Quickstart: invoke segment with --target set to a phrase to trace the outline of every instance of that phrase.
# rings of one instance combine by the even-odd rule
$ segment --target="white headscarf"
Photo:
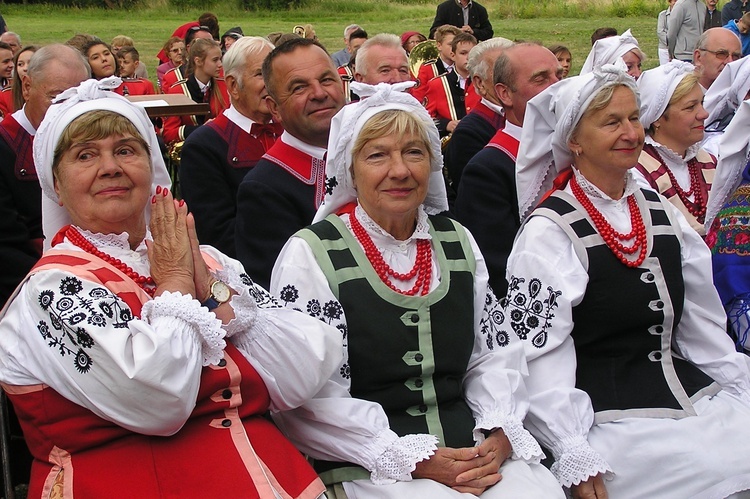
[[[740,184],[742,180],[742,174],[750,158],[750,100],[741,102],[734,117],[724,132],[719,143],[719,158],[711,191],[709,193],[704,226],[708,232],[715,217]]]
[[[627,74],[624,63],[620,61],[614,65],[606,65],[588,74],[564,79],[549,87],[527,103],[516,168],[516,181],[521,219],[526,218],[538,203],[542,195],[550,189],[557,174],[571,166],[573,159],[568,143],[577,124],[595,96],[605,88],[616,85],[624,85],[632,89],[638,99],[638,93],[635,80]]]
[[[422,205],[428,214],[434,214],[446,211],[448,207],[446,191],[442,171],[442,158],[439,134],[434,122],[425,109],[414,97],[404,91],[414,85],[414,81],[391,84],[381,83],[375,86],[352,81],[350,89],[363,99],[358,102],[345,105],[332,119],[328,145],[326,165],[326,195],[312,222],[318,222],[345,205],[358,199],[351,172],[353,144],[365,123],[376,114],[389,110],[403,110],[418,118],[423,124],[428,136],[431,150],[431,172],[426,198]]]
[[[150,148],[152,171],[152,195],[157,185],[167,187],[172,184],[162,157],[153,126],[144,109],[131,103],[123,97],[111,91],[122,83],[118,77],[111,77],[100,80],[90,79],[73,88],[67,90],[56,97],[47,112],[35,136],[33,144],[33,156],[43,194],[42,202],[43,230],[45,238],[45,249],[49,249],[51,240],[62,227],[72,222],[66,209],[58,204],[59,199],[54,189],[54,179],[52,171],[54,152],[64,131],[73,120],[89,111],[106,110],[120,114],[132,122]],[[147,223],[151,207],[147,205],[146,210]]]
[[[718,77],[705,93],[704,106],[709,115],[705,122],[707,125],[735,111],[750,90],[750,58],[742,58],[726,65]]]
[[[634,49],[640,50],[637,40],[628,28],[622,35],[609,37],[597,40],[592,47],[584,64],[579,75],[584,75],[592,72],[595,68],[599,68],[607,64],[614,64],[624,55]]]
[[[668,106],[670,100],[677,86],[686,75],[694,73],[695,67],[690,63],[674,59],[668,63],[643,72],[638,81],[638,87],[641,93],[641,109],[640,120],[646,131],[654,122],[660,118]]]

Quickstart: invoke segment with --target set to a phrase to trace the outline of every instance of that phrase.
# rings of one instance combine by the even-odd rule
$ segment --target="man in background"
[[[434,38],[435,30],[440,26],[447,24],[455,26],[463,31],[473,35],[479,41],[489,40],[494,34],[492,26],[490,22],[486,8],[472,0],[446,0],[438,5],[433,23],[430,29],[429,38]]]
[[[331,55],[332,58],[336,67],[347,65],[350,60],[352,55],[355,51],[350,44],[350,37],[352,33],[362,28],[356,24],[351,24],[344,29],[344,37],[345,47]]]

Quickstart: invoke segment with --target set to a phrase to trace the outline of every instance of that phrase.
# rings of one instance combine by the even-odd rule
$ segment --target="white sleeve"
[[[508,260],[508,295],[504,302],[503,329],[508,335],[521,339],[525,349],[529,373],[526,384],[530,399],[530,410],[526,421],[527,425],[540,442],[552,451],[556,461],[551,469],[561,484],[568,487],[599,473],[612,471],[607,463],[587,442],[588,433],[594,421],[594,412],[589,396],[576,387],[576,355],[572,335],[572,308],[581,302],[588,284],[588,276],[576,254],[569,238],[556,224],[547,218],[536,216],[527,222],[520,233]]]
[[[282,307],[270,293],[254,282],[246,275],[240,262],[226,257],[213,248],[206,246],[201,249],[222,264],[223,268],[216,276],[237,292],[230,301],[236,317],[224,326],[227,336],[261,376],[270,394],[272,412],[287,410],[298,407],[318,392],[341,362],[340,335],[336,328],[300,312]]]
[[[473,437],[478,444],[484,440],[483,430],[502,429],[512,445],[514,458],[538,463],[543,454],[539,444],[522,425],[529,407],[524,378],[528,373],[522,342],[517,337],[502,330],[501,325],[502,309],[488,283],[489,277],[485,261],[473,237],[467,232],[476,259],[476,272],[474,292],[474,344],[464,380],[465,399],[477,419]]]
[[[177,293],[166,293],[146,303],[141,312],[142,319],[136,319],[126,303],[101,285],[80,279],[68,272],[49,270],[31,276],[10,306],[0,325],[0,377],[4,383],[24,386],[44,383],[66,398],[127,429],[138,433],[167,436],[177,432],[190,415],[196,402],[202,365],[225,348],[221,323],[195,300]]]
[[[690,227],[683,214],[669,203],[663,203],[671,212],[672,220],[678,222],[682,231],[682,268],[685,292],[683,311],[674,339],[678,352],[691,362],[700,368],[726,390],[750,403],[750,358],[742,353],[736,351],[733,341],[726,332],[726,315],[718,294],[713,285],[712,265],[710,251],[698,233]]]
[[[298,237],[292,237],[283,248],[273,269],[271,280],[271,290],[275,297],[287,307],[304,311],[311,316],[336,328],[339,332],[336,349],[342,354],[342,360],[321,391],[311,400],[294,410],[273,414],[274,419],[280,428],[301,451],[317,459],[350,462],[361,466],[370,471],[372,480],[377,483],[387,483],[396,480],[410,480],[416,463],[429,457],[436,450],[437,439],[430,435],[411,435],[399,438],[389,427],[387,416],[379,404],[351,397],[349,393],[350,386],[346,339],[346,319],[341,306],[329,288],[328,283],[308,244]]]

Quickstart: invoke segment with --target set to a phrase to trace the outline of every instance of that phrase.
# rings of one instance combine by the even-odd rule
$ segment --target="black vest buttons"
[[[224,427],[230,427],[232,423],[231,420],[227,419],[224,419],[221,424]]]
[[[424,384],[423,380],[421,378],[417,378],[415,381],[415,385],[417,388],[421,388]]]
[[[231,390],[229,389],[225,389],[222,393],[222,397],[225,399],[230,399],[232,396],[233,395]]]
[[[410,319],[412,323],[418,323],[419,321],[419,315],[417,314],[412,314]]]
[[[656,307],[659,309],[663,309],[664,305],[664,302],[662,301],[657,301],[656,303]]]
[[[654,281],[655,277],[653,273],[649,272],[645,274],[645,279],[649,282],[650,282]]]
[[[419,411],[422,413],[426,413],[428,409],[427,406],[428,405],[423,404],[419,406]]]
[[[654,329],[657,334],[662,334],[663,332],[663,327],[660,325],[659,325],[654,328],[656,329]]]
[[[414,358],[416,362],[422,362],[424,358],[422,354],[421,353],[417,353]]]
[[[222,358],[219,362],[218,365],[220,367],[225,367],[227,363],[227,361],[226,360]]]

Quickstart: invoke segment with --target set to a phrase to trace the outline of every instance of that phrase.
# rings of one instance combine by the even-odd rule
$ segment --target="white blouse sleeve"
[[[346,342],[346,320],[342,307],[329,288],[328,283],[308,244],[300,238],[292,237],[283,248],[273,269],[271,280],[271,291],[285,306],[303,311],[318,320],[336,328],[339,332],[335,348],[341,355],[342,360],[323,388],[315,397],[296,409],[274,414],[274,419],[285,434],[303,452],[317,459],[349,462],[360,465],[371,472],[371,479],[376,483],[388,483],[397,480],[410,480],[417,463],[431,456],[437,448],[437,439],[431,435],[413,435],[398,437],[389,427],[387,416],[379,404],[351,397]]]
[[[336,328],[297,311],[285,308],[267,291],[253,282],[245,273],[241,263],[225,256],[213,248],[206,246],[201,249],[223,264],[223,269],[217,272],[217,277],[237,292],[230,301],[236,317],[223,327],[230,341],[240,350],[262,378],[270,394],[272,412],[288,410],[298,407],[318,392],[341,362],[340,335]]]
[[[222,351],[224,343],[220,322],[196,301],[178,293],[166,293],[144,304],[141,319],[136,319],[126,303],[99,284],[83,280],[67,272],[48,270],[32,275],[9,307],[0,325],[0,377],[4,383],[23,386],[45,384],[66,398],[127,429],[138,433],[167,436],[176,433],[188,418],[195,405],[203,363],[210,351]]]
[[[562,485],[568,487],[597,474],[612,471],[604,459],[588,444],[587,437],[594,420],[593,406],[587,394],[576,387],[576,356],[572,336],[572,310],[583,298],[588,282],[588,276],[566,234],[551,220],[538,216],[530,219],[523,228],[509,257],[507,272],[509,286],[503,312],[503,330],[514,339],[521,338],[526,354],[529,373],[526,384],[530,399],[530,408],[526,423],[540,442],[551,450],[555,459],[552,471]]]
[[[662,203],[669,209],[673,221],[678,222],[682,232],[682,265],[685,293],[683,311],[675,336],[675,342],[678,352],[692,363],[698,366],[724,389],[750,403],[750,358],[742,353],[736,351],[733,341],[726,332],[726,315],[717,291],[713,285],[712,265],[710,251],[698,233],[690,227],[683,214],[669,203]]]
[[[523,425],[529,405],[524,379],[528,372],[522,343],[517,336],[503,330],[501,322],[503,311],[488,283],[489,277],[485,261],[473,237],[467,232],[476,260],[476,272],[474,292],[475,342],[464,379],[465,398],[475,416],[476,424],[474,432],[474,440],[479,444],[485,439],[482,430],[491,430],[501,428],[509,439],[513,449],[513,458],[526,460],[530,462],[538,462],[543,456],[540,446]]]

